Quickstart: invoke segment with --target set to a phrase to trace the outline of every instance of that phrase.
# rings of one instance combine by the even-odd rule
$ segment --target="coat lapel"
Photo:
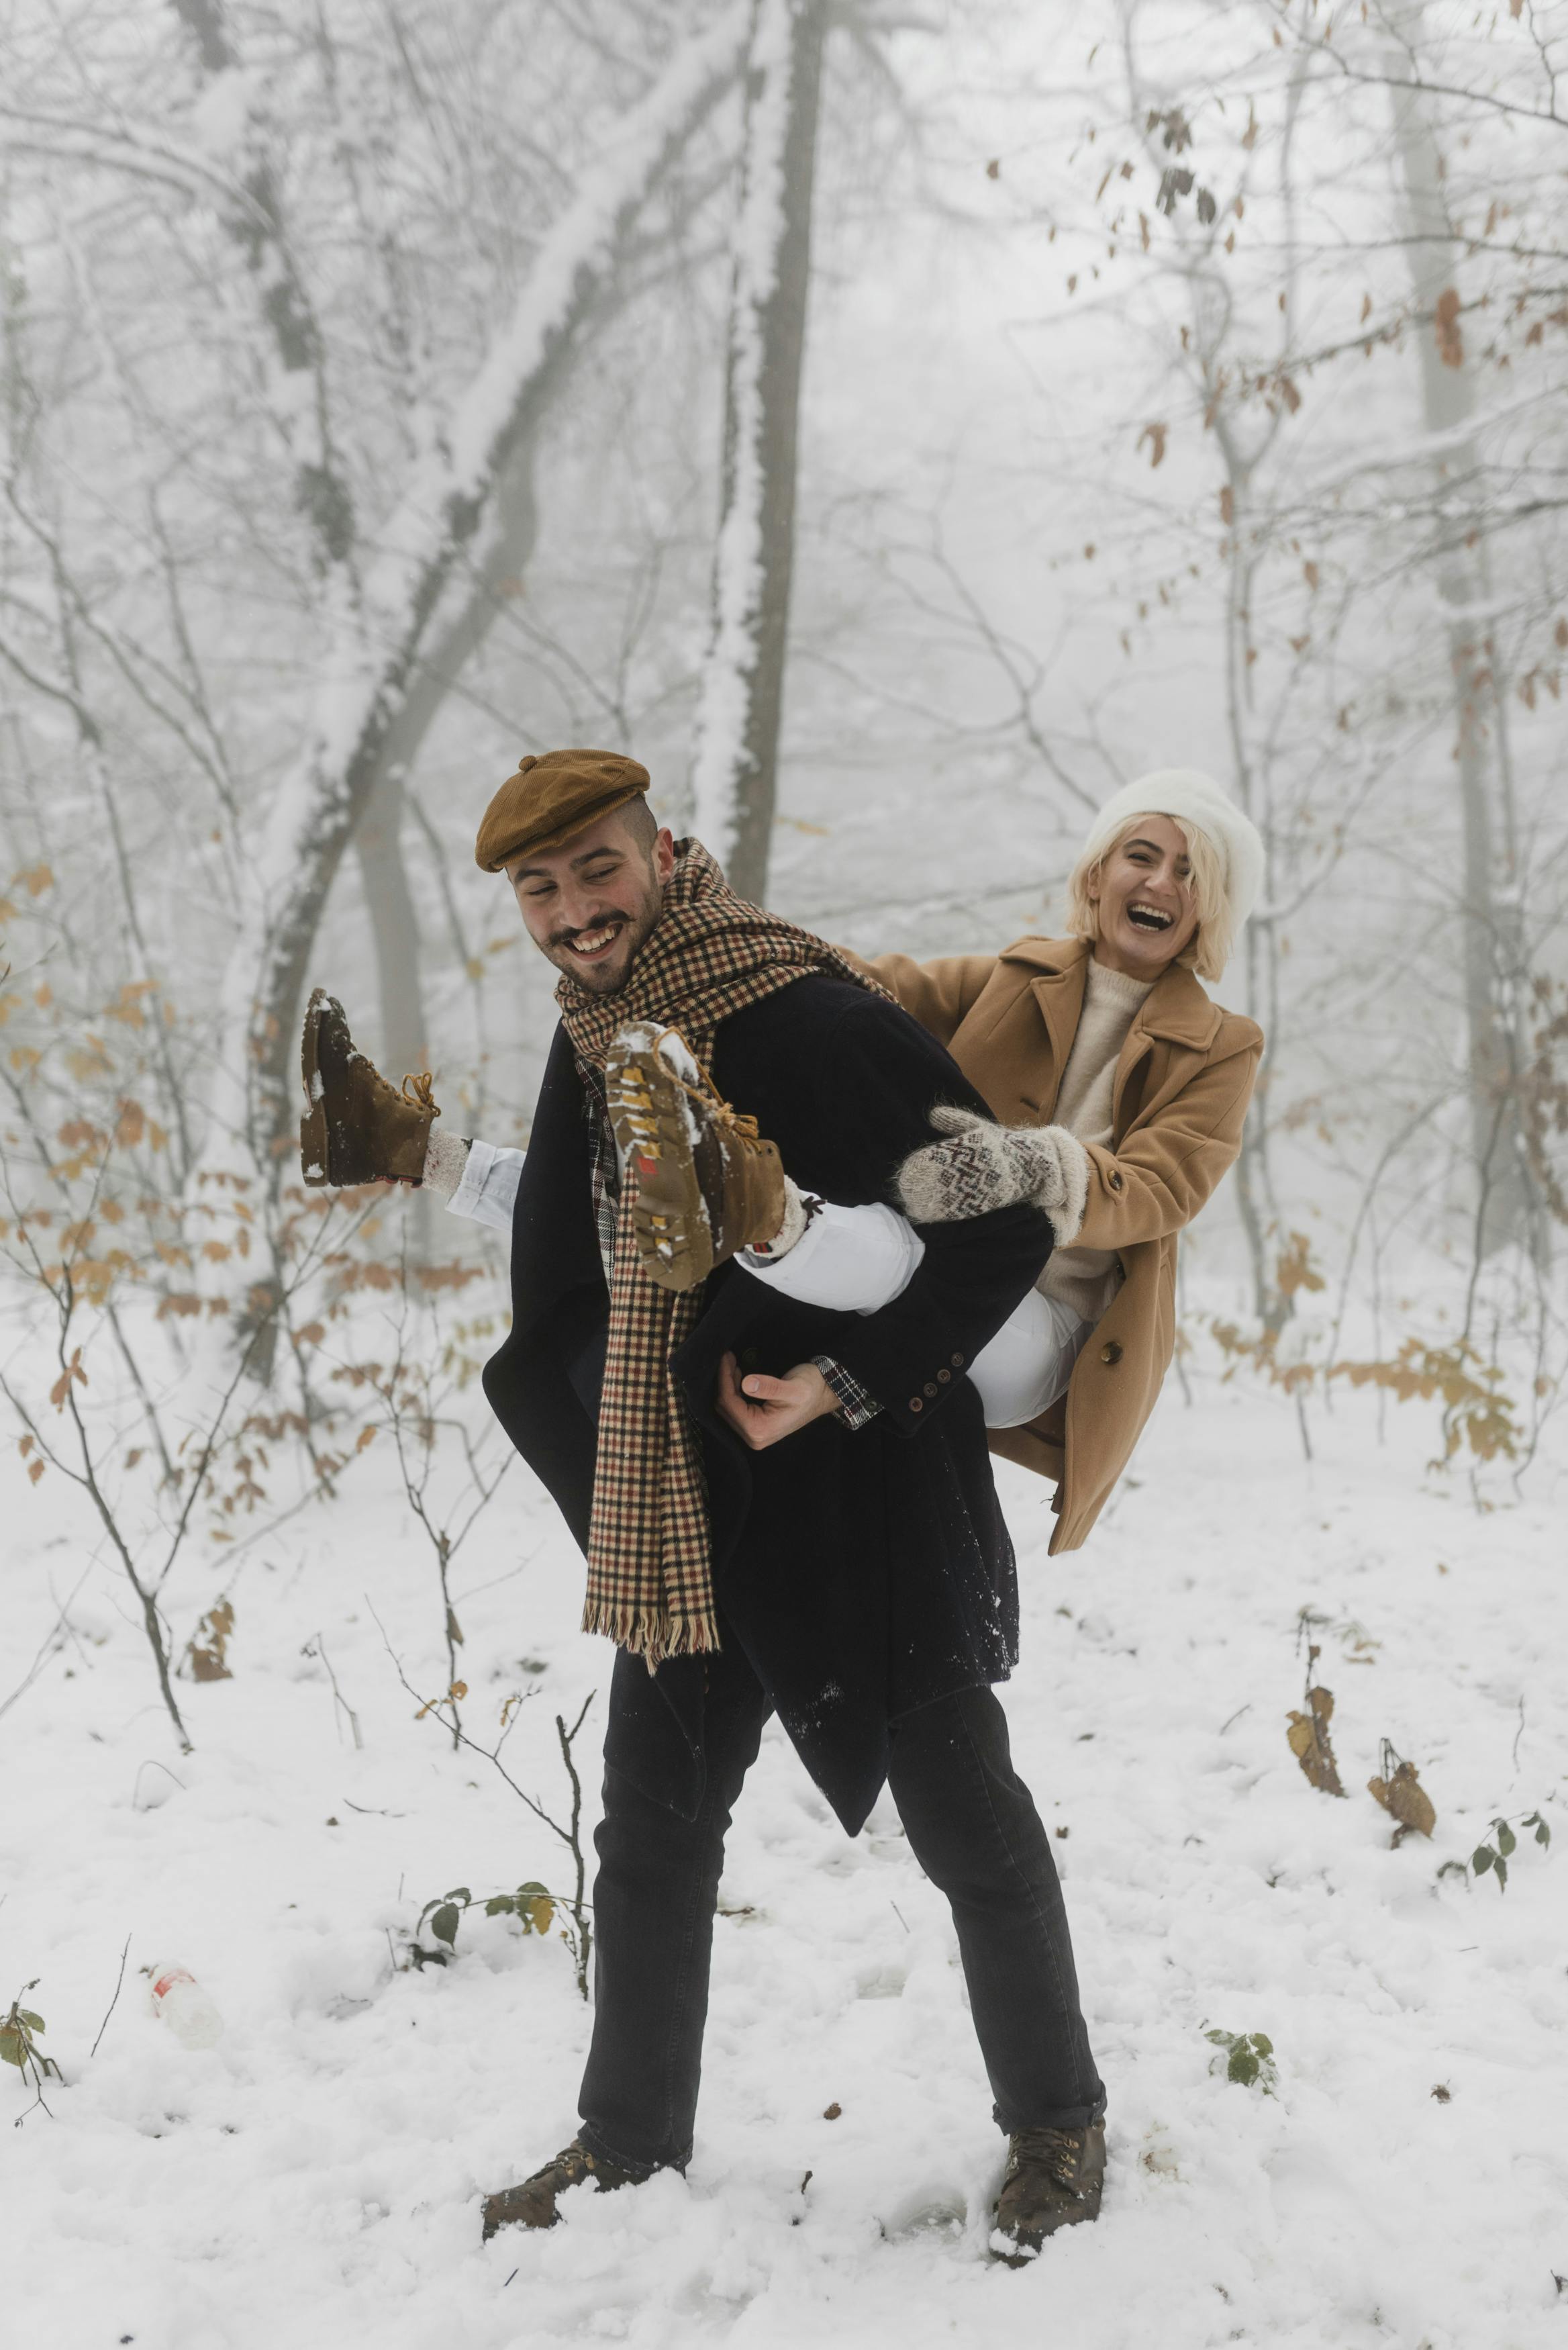
[[[1113,1086],[1113,1144],[1118,1148],[1129,1127],[1158,1102],[1175,1076],[1178,1083],[1186,1082],[1191,1057],[1200,1057],[1209,1050],[1220,1025],[1221,1016],[1192,973],[1179,965],[1172,965],[1159,977],[1134,1019],[1119,1056]]]
[[[1156,1103],[1175,1074],[1183,1082],[1189,1072],[1189,1055],[1207,1053],[1219,1031],[1222,1017],[1190,971],[1174,964],[1158,980],[1132,1024],[1119,1056],[1113,1089],[1113,1134],[1118,1146],[1127,1128]],[[1047,1032],[1051,1055],[1051,1083],[1038,1097],[1038,1116],[1047,1123],[1053,1116],[1082,1011],[1091,948],[1087,941],[1024,939],[1007,948],[998,961],[1025,967],[1032,974],[1029,983]]]
[[[1044,1123],[1051,1120],[1082,1010],[1089,950],[1083,941],[1053,941],[1026,940],[1007,950],[1000,960],[1029,966],[1034,973],[1029,983],[1047,1032],[1051,1054],[1050,1085],[1038,1096],[1038,1115]]]

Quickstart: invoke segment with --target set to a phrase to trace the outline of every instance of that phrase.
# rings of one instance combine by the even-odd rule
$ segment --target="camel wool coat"
[[[1115,1486],[1154,1407],[1175,1347],[1177,1236],[1202,1207],[1237,1155],[1264,1039],[1255,1022],[1214,1006],[1192,972],[1173,963],[1154,984],[1128,1030],[1114,1077],[1112,1148],[1086,1147],[1091,1164],[1087,1205],[1075,1243],[1117,1253],[1127,1278],[1078,1357],[1065,1398],[1030,1425],[989,1432],[991,1450],[1057,1482],[1053,1554],[1082,1545]],[[899,954],[867,962],[865,967],[944,1045],[996,1118],[1006,1126],[1049,1125],[1082,1010],[1089,942],[1023,938],[996,956],[952,957],[922,965]]]

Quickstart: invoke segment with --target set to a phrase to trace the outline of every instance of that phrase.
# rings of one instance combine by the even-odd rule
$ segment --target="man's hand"
[[[717,1411],[752,1450],[765,1450],[819,1418],[840,1410],[839,1399],[814,1363],[796,1365],[782,1379],[751,1372],[742,1378],[734,1353],[725,1353],[720,1366],[716,1399]]]

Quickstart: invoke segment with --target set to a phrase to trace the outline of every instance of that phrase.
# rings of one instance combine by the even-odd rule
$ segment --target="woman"
[[[1263,880],[1262,844],[1248,818],[1210,778],[1189,769],[1147,775],[1113,795],[1094,820],[1069,882],[1066,940],[1023,939],[997,955],[952,958],[924,965],[894,954],[864,967],[944,1044],[998,1122],[936,1106],[931,1122],[944,1136],[904,1162],[897,1184],[906,1216],[886,1207],[841,1208],[805,1197],[789,1181],[751,1228],[725,1234],[722,1191],[712,1171],[715,1140],[755,1167],[756,1145],[707,1094],[671,1032],[628,1032],[607,1083],[618,1142],[641,1154],[638,1242],[652,1277],[682,1287],[725,1254],[803,1303],[870,1312],[899,1293],[925,1253],[917,1227],[1030,1200],[1050,1218],[1055,1244],[1036,1285],[968,1371],[985,1405],[992,1449],[1058,1483],[1053,1553],[1081,1544],[1112,1491],[1156,1402],[1174,1347],[1177,1241],[1237,1155],[1263,1040],[1254,1022],[1212,1005],[1198,979],[1219,979]],[[784,1384],[755,1373],[739,1384],[753,1405],[784,1396]]]

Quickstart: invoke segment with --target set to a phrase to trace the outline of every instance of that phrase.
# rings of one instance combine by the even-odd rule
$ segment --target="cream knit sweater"
[[[1053,1122],[1072,1133],[1080,1142],[1109,1148],[1112,1137],[1112,1095],[1117,1060],[1133,1020],[1149,993],[1151,984],[1137,981],[1090,959],[1081,1015],[1056,1098]],[[1074,1246],[1054,1252],[1036,1284],[1042,1293],[1064,1304],[1092,1325],[1103,1315],[1124,1278],[1115,1252]]]

